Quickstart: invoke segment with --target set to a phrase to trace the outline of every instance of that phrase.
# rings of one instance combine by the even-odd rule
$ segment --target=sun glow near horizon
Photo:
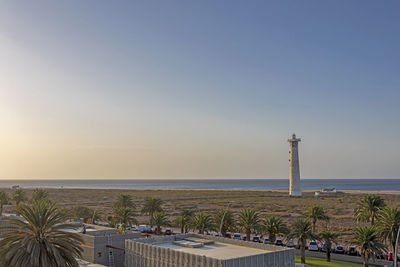
[[[125,3],[120,5],[99,0],[95,6],[86,2],[47,3],[18,5],[14,2],[4,2],[0,17],[0,179],[110,179],[114,178],[135,179],[180,178],[265,178],[288,177],[288,145],[286,140],[294,131],[304,139],[300,147],[301,176],[305,178],[350,178],[377,177],[396,178],[399,172],[397,138],[400,127],[398,123],[399,100],[400,35],[396,34],[400,24],[395,1],[385,5],[373,3],[363,5],[347,3],[345,9],[338,9],[336,4],[314,2],[312,10],[305,4],[263,3],[251,5],[231,3],[230,14],[223,3],[188,3],[181,5],[161,3],[157,6],[146,3]],[[365,27],[371,20],[376,24]],[[105,15],[111,19],[104,23]]]

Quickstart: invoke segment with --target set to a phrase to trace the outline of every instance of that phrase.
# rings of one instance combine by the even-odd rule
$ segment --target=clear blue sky
[[[288,177],[288,144],[286,140],[295,131],[303,140],[300,147],[301,173],[304,178],[399,178],[400,46],[400,1],[167,1],[49,1],[3,1],[0,5],[0,147],[0,178],[283,178]]]

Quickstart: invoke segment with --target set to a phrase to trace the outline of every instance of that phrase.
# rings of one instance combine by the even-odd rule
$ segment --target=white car
[[[319,251],[319,249],[318,245],[316,241],[310,241],[309,247],[308,250],[311,251]]]
[[[241,240],[241,234],[239,233],[234,233],[233,238],[233,239],[237,240]]]

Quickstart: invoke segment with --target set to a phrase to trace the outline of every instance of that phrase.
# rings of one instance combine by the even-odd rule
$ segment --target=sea
[[[18,184],[22,188],[59,188],[82,189],[146,189],[150,190],[183,189],[200,189],[223,190],[287,190],[289,186],[289,179],[164,179],[160,180],[148,179],[125,179],[73,180],[57,180],[0,180],[0,188],[9,188]],[[325,188],[334,188],[338,190],[376,190],[389,191],[400,190],[400,178],[398,179],[301,179],[301,186],[303,190],[319,190]]]

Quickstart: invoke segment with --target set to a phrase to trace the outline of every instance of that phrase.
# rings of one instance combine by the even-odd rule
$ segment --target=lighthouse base
[[[293,191],[295,192],[291,192],[289,193],[290,197],[301,197],[302,196],[302,192],[300,191]]]

